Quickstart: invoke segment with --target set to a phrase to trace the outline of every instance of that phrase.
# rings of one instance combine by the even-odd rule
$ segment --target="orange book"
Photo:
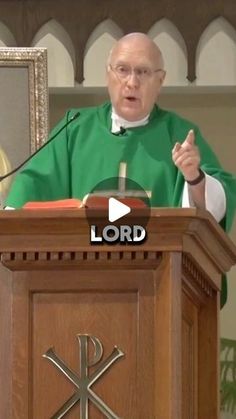
[[[67,209],[84,208],[103,209],[107,209],[109,205],[109,197],[92,194],[90,196],[88,193],[82,201],[75,198],[59,200],[51,201],[31,201],[26,203],[23,207],[25,209]],[[125,198],[120,198],[116,198],[116,199],[128,206],[132,208],[145,208],[148,206],[141,199],[129,197]]]
[[[84,206],[82,202],[78,199],[73,198],[71,199],[67,199],[51,201],[31,201],[26,203],[23,207],[25,209],[72,209],[79,208]]]

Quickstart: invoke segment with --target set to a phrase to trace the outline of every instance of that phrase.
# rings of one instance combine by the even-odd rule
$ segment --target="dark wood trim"
[[[236,13],[235,0],[200,0],[196,1],[182,0],[181,4],[175,0],[149,0],[145,1],[141,0],[65,0],[0,0],[0,12],[1,20],[11,31],[19,47],[30,47],[35,35],[40,28],[51,19],[55,19],[67,31],[75,48],[76,58],[75,78],[80,84],[83,80],[83,64],[86,45],[91,34],[99,23],[110,19],[119,26],[124,33],[139,31],[147,33],[154,24],[163,18],[169,19],[177,28],[183,37],[187,50],[188,71],[186,76],[189,81],[194,81],[196,77],[196,64],[195,59],[197,46],[202,33],[213,20],[219,17],[224,17],[236,30]]]

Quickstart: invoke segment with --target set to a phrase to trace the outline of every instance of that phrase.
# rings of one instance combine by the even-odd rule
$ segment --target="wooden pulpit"
[[[84,210],[29,210],[1,211],[0,218],[0,419],[48,419],[52,418],[85,419],[219,419],[219,310],[221,275],[236,263],[236,248],[220,227],[207,212],[194,209],[164,209],[152,209],[147,226],[148,238],[143,244],[91,245],[89,227]]]

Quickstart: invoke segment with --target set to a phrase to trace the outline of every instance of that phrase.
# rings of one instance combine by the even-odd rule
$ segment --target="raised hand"
[[[195,138],[194,131],[190,130],[184,142],[181,144],[177,142],[172,150],[172,158],[174,163],[182,173],[184,177],[187,181],[191,181],[195,179],[199,176],[200,157],[200,153],[198,148],[195,144]]]

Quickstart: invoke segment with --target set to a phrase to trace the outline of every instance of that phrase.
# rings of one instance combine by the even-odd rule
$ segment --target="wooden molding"
[[[125,266],[126,268],[129,266],[133,268],[143,266],[149,269],[157,268],[161,261],[161,252],[135,251],[111,251],[107,252],[91,251],[84,251],[78,252],[74,251],[70,252],[66,251],[54,252],[40,252],[8,252],[1,254],[1,263],[5,266],[12,270],[17,270],[20,266],[24,267],[32,265],[32,269],[36,270],[42,268],[43,265],[48,267],[57,265],[59,268],[71,266],[80,267],[84,266],[89,267],[90,265],[94,268],[107,267],[105,268],[110,270],[115,261],[117,268]]]
[[[216,18],[223,17],[236,29],[236,9],[234,0],[222,0],[215,2],[211,0],[201,0],[197,2],[181,1],[181,7],[175,0],[163,1],[150,0],[146,3],[141,0],[119,0],[99,0],[99,6],[92,0],[69,0],[65,1],[61,0],[33,0],[29,1],[21,0],[0,0],[0,10],[1,20],[11,31],[19,47],[29,47],[37,31],[46,23],[52,19],[56,20],[65,30],[69,35],[74,46],[76,59],[75,80],[80,83],[84,80],[83,71],[83,65],[86,46],[88,39],[96,27],[105,20],[109,19],[119,26],[124,34],[137,31],[147,33],[155,23],[164,18],[170,20],[176,27],[181,34],[185,42],[187,51],[188,70],[186,76],[189,81],[193,82],[196,77],[196,51],[199,40],[206,27]]]

